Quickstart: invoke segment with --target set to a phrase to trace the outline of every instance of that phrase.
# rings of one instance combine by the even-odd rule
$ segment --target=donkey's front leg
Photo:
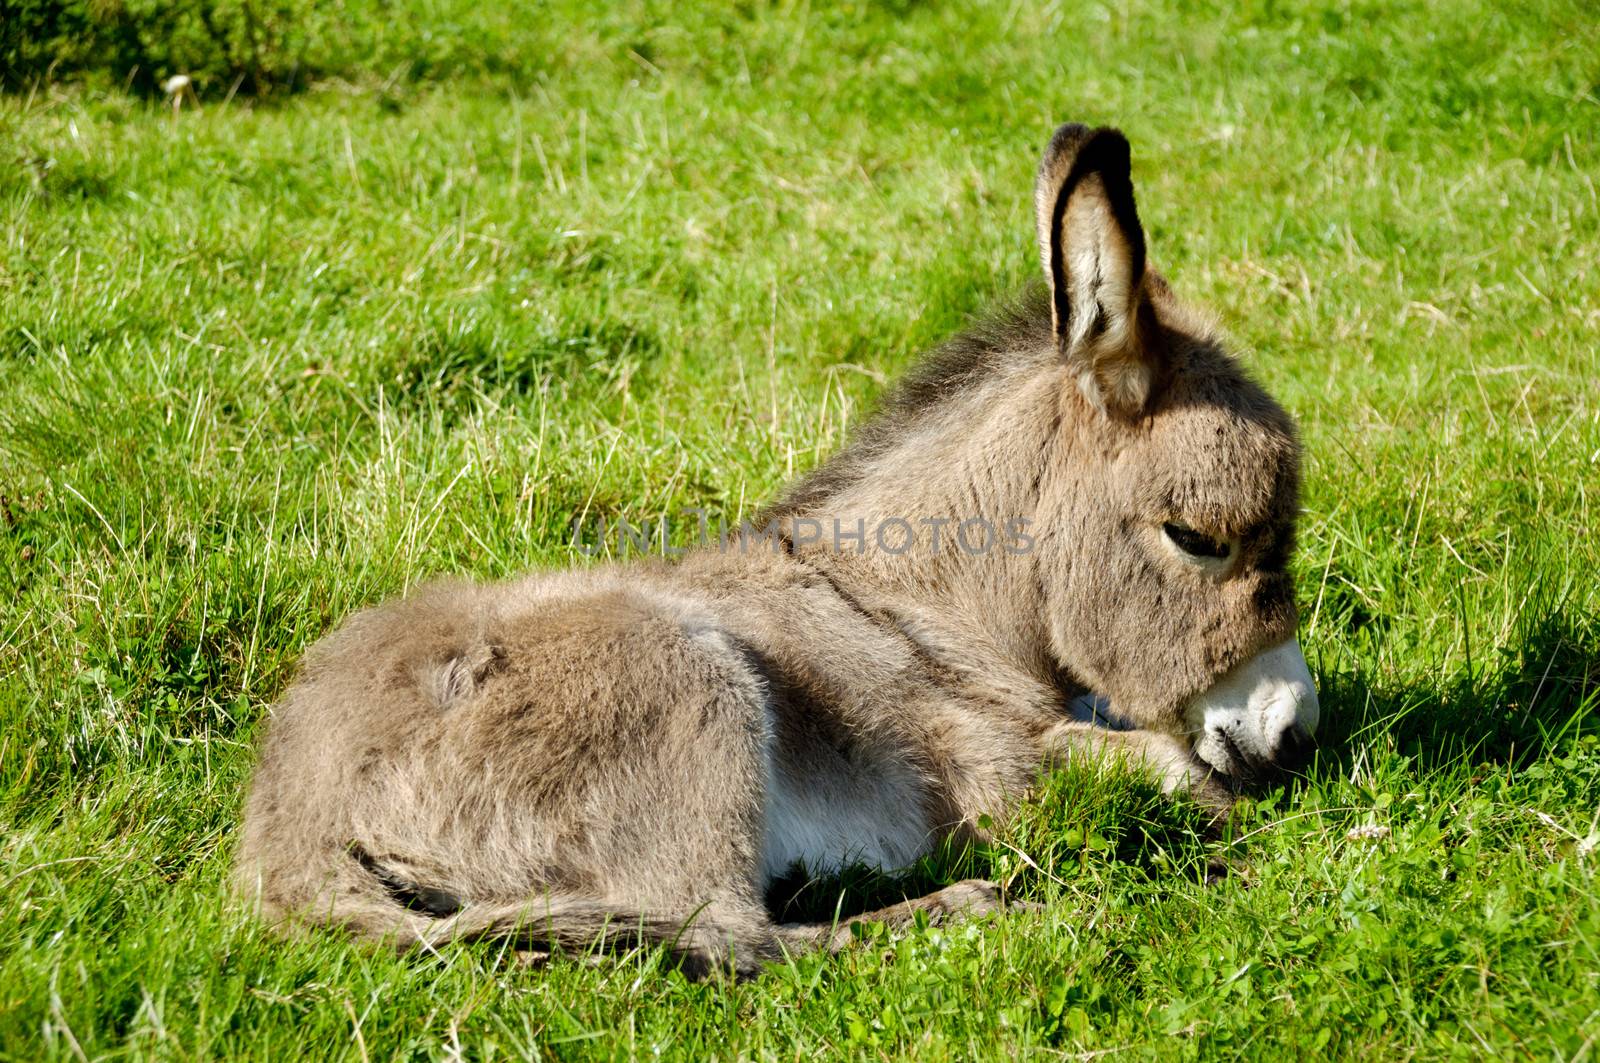
[[[1165,793],[1185,790],[1219,819],[1225,818],[1234,803],[1235,795],[1222,776],[1200,759],[1179,739],[1162,733],[1140,730],[1114,730],[1088,722],[1069,720],[1050,727],[1043,737],[1044,756],[1047,764],[1057,765],[1074,756],[1088,755],[1100,758],[1121,758],[1155,773]]]

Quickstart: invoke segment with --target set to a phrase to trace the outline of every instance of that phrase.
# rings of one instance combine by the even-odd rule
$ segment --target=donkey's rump
[[[414,922],[416,913],[444,917],[466,907],[517,906],[556,890],[678,910],[707,901],[704,883],[752,882],[758,857],[761,762],[765,722],[759,685],[726,635],[690,606],[654,592],[624,586],[602,572],[483,588],[445,584],[357,616],[312,651],[303,674],[275,711],[246,813],[240,852],[240,886],[270,914],[343,924],[380,936]]]

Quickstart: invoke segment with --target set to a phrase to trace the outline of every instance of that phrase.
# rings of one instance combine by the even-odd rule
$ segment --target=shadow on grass
[[[1465,667],[1434,682],[1385,684],[1358,671],[1323,674],[1318,682],[1324,722],[1313,780],[1348,777],[1363,749],[1378,739],[1391,744],[1393,751],[1410,758],[1420,774],[1439,771],[1463,762],[1520,769],[1581,734],[1600,730],[1600,616],[1556,608],[1527,616],[1522,632],[1485,658],[1468,653]]]

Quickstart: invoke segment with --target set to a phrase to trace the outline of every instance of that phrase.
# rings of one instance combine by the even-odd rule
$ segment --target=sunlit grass
[[[361,68],[299,96],[171,111],[108,89],[52,87],[0,99],[0,1046],[5,1056],[628,1056],[988,1058],[1046,1050],[1154,1055],[1582,1056],[1600,1033],[1600,744],[1600,540],[1592,497],[1600,483],[1600,32],[1585,5],[1307,3],[1200,7],[1142,0],[1113,10],[920,5],[553,11],[495,25],[494,62],[450,80],[399,80]],[[918,875],[1002,877],[1049,909],[979,927],[927,930],[780,967],[751,985],[690,984],[649,956],[532,971],[488,946],[401,960],[326,937],[278,943],[223,903],[223,878],[255,733],[303,648],[349,611],[443,571],[490,577],[581,561],[568,543],[574,516],[649,518],[699,505],[736,520],[841,443],[894,373],[1032,273],[1030,179],[1043,139],[1060,119],[1121,124],[1129,136],[1152,257],[1181,293],[1213,308],[1254,369],[1300,420],[1308,456],[1300,561],[1303,639],[1322,688],[1328,740],[1310,780],[1247,809],[1232,842],[1199,837],[1194,814],[1125,775],[1079,767],[1052,781],[991,852],[940,855]],[[445,37],[484,25],[440,3],[415,9]],[[793,901],[829,912],[839,885],[822,883]],[[900,886],[852,880],[857,896]]]

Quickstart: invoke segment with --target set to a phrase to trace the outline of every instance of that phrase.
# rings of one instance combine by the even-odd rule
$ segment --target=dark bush
[[[17,89],[41,78],[91,72],[108,76],[138,92],[153,93],[171,74],[187,74],[201,90],[214,93],[235,89],[255,95],[300,88],[309,77],[330,71],[329,57],[347,55],[361,35],[353,31],[371,19],[354,18],[344,4],[295,0],[0,0],[0,87]]]

